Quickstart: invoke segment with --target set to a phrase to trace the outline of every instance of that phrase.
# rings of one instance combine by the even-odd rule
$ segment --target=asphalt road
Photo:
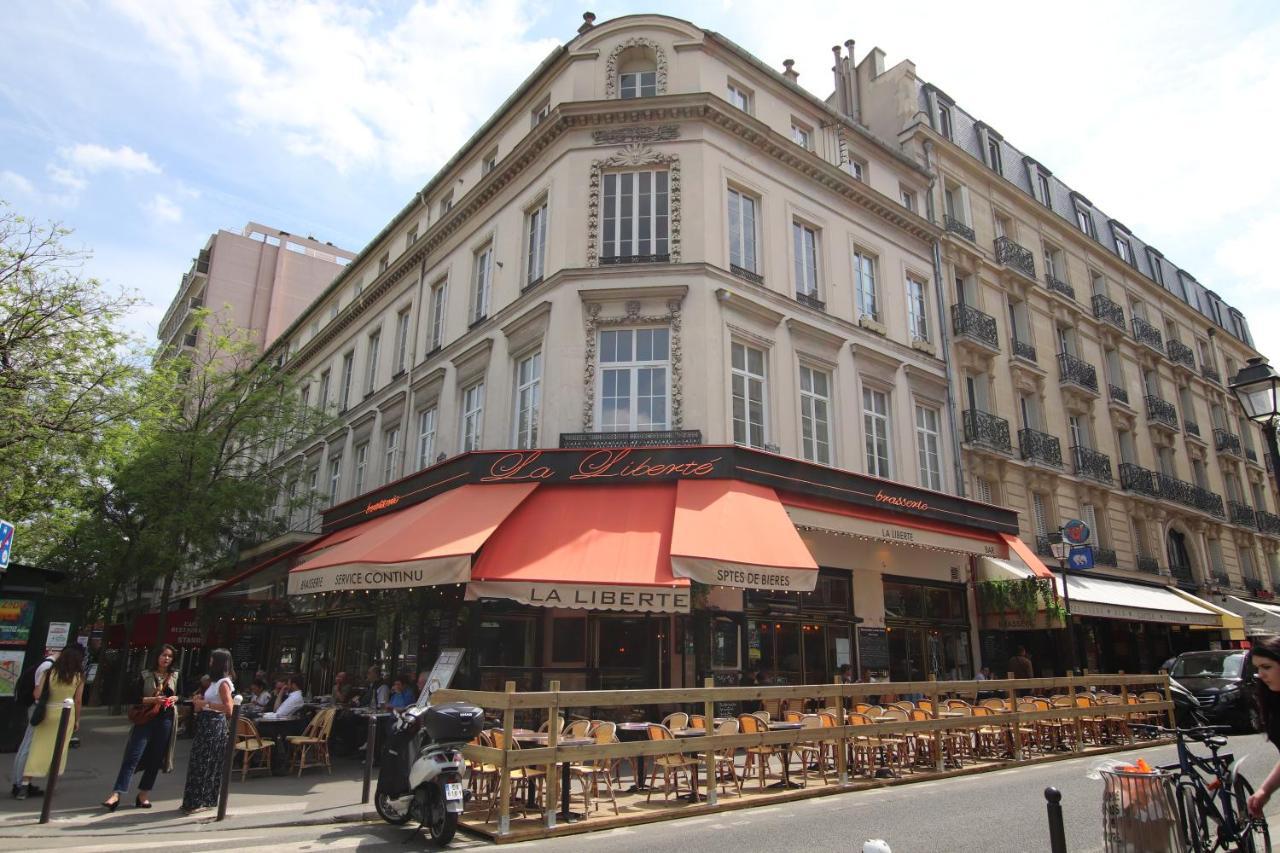
[[[671,851],[675,853],[747,853],[751,851],[802,850],[806,853],[857,853],[867,838],[885,838],[894,853],[1013,853],[1049,850],[1044,790],[1050,784],[1062,790],[1068,847],[1074,853],[1101,851],[1101,783],[1085,776],[1101,758],[1089,757],[996,772],[804,800],[791,803],[503,847],[513,851]],[[200,853],[204,851],[410,851],[433,848],[422,839],[405,843],[408,831],[383,825],[367,824],[223,832],[203,830],[157,838],[77,838],[78,847],[68,845],[67,839],[24,839],[23,848],[87,852],[156,850],[160,853]],[[1232,737],[1232,747],[1246,776],[1260,781],[1277,759],[1277,751],[1259,735]],[[1128,761],[1142,755],[1151,763],[1174,761],[1173,746],[1113,754]],[[467,849],[492,846],[486,842],[460,834],[452,848]],[[1280,797],[1267,810],[1273,826],[1280,826]]]

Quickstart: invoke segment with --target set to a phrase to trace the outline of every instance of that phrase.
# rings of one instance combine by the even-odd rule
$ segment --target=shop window
[[[586,660],[586,628],[587,622],[585,618],[554,618],[552,622],[552,647],[551,652],[553,664],[580,663]]]
[[[532,618],[514,617],[481,620],[477,635],[476,662],[480,667],[532,667],[535,662],[535,633],[536,623]]]
[[[713,669],[723,669],[736,670],[741,668],[739,649],[739,625],[735,620],[725,617],[717,617],[712,620],[711,630],[712,664]]]

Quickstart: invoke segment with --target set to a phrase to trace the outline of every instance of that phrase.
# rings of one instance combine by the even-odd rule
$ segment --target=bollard
[[[68,698],[63,701],[53,753],[46,784],[39,824],[45,824],[49,822],[55,786],[60,773],[60,769],[65,749],[65,740],[74,703],[73,698]]]
[[[368,720],[362,798],[362,804],[368,804],[370,800],[371,784],[377,735],[377,716],[371,713]]]
[[[1047,808],[1049,824],[1050,846],[1051,853],[1067,853],[1067,848],[1061,803],[1062,795],[1060,791],[1053,787],[1049,787],[1043,792],[1047,802]]]
[[[229,797],[229,786],[238,732],[238,725],[243,697],[238,694],[233,697],[233,706],[229,721],[229,734],[223,768],[216,821],[225,820]],[[245,760],[249,760],[247,754]]]

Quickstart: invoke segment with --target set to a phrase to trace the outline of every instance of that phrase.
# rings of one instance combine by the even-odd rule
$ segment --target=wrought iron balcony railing
[[[1156,478],[1156,472],[1144,468],[1133,463],[1121,462],[1118,468],[1122,488],[1152,497],[1160,497]]]
[[[1166,425],[1176,430],[1178,426],[1178,419],[1176,410],[1173,404],[1158,397],[1147,395],[1145,399],[1147,416],[1148,420]]]
[[[980,410],[965,410],[962,415],[965,443],[982,446],[1004,452],[1011,452],[1011,442],[1009,424],[1007,420]]]
[[[1221,378],[1220,374],[1216,368],[1207,364],[1202,364],[1200,370],[1202,377],[1217,384],[1221,385]]]
[[[1257,526],[1260,531],[1265,534],[1280,536],[1280,517],[1268,512],[1261,510],[1256,510],[1256,516]]]
[[[1071,446],[1071,450],[1075,466],[1075,472],[1078,476],[1087,477],[1104,483],[1111,484],[1113,480],[1111,460],[1109,456],[1094,449],[1080,445]]]
[[[1107,548],[1095,548],[1094,553],[1094,560],[1095,564],[1114,567],[1118,566],[1118,559],[1115,549]]]
[[[1057,437],[1036,430],[1023,428],[1018,433],[1019,443],[1022,458],[1048,464],[1056,467],[1062,465],[1061,443]]]
[[[703,442],[700,430],[658,430],[654,431],[561,433],[559,447],[569,449],[581,449],[623,447],[651,447],[699,445]]]
[[[1199,438],[1201,435],[1200,429],[1197,423],[1193,421],[1184,419],[1183,422],[1183,426],[1186,433],[1195,437]]]
[[[1194,583],[1194,578],[1192,569],[1190,564],[1170,563],[1170,574],[1178,581],[1188,584]]]
[[[1014,356],[1034,363],[1037,361],[1037,355],[1035,347],[1028,343],[1013,337],[1011,340],[1011,348]]]
[[[1117,385],[1109,384],[1108,389],[1110,399],[1125,405],[1129,405],[1129,396],[1126,389]]]
[[[1054,556],[1051,544],[1047,536],[1036,536],[1036,554],[1040,556],[1052,557]]]
[[[1235,501],[1227,501],[1226,505],[1227,507],[1229,520],[1234,524],[1257,528],[1257,521],[1254,509],[1246,504]]]
[[[1224,569],[1216,569],[1212,571],[1211,576],[1216,585],[1223,587],[1230,587],[1230,577]]]
[[[1121,331],[1126,331],[1126,326],[1123,308],[1104,294],[1095,294],[1092,298],[1092,305],[1095,318],[1111,324]]]
[[[734,264],[730,264],[730,270],[732,274],[742,279],[758,285],[763,285],[765,282],[763,275],[744,267]]]
[[[1168,357],[1176,364],[1184,366],[1194,372],[1196,367],[1194,353],[1190,347],[1175,339],[1169,339],[1166,344]]]
[[[1144,554],[1138,554],[1136,558],[1136,565],[1139,571],[1158,574],[1160,570],[1159,562],[1155,557]]]
[[[944,226],[946,231],[956,234],[972,242],[976,241],[976,235],[974,229],[965,223],[950,215],[944,215]]]
[[[1075,292],[1073,287],[1067,282],[1057,278],[1049,273],[1045,273],[1045,286],[1051,291],[1058,293],[1071,300],[1075,301]]]
[[[1159,496],[1163,498],[1191,508],[1206,512],[1219,518],[1225,518],[1224,502],[1221,496],[1197,485],[1159,472],[1154,472]]]
[[[600,265],[620,265],[662,263],[670,263],[670,253],[662,253],[660,254],[638,255],[623,255],[603,256],[599,258]]]
[[[995,249],[997,261],[1023,274],[1032,280],[1036,279],[1033,254],[1026,248],[1006,237],[1000,237],[995,240]]]
[[[802,292],[797,292],[795,297],[798,302],[819,311],[825,311],[825,302],[818,299],[816,295]]]
[[[1159,352],[1164,353],[1162,333],[1147,321],[1139,317],[1133,317],[1132,324],[1135,339]]]
[[[1089,391],[1094,394],[1098,394],[1098,384],[1096,368],[1086,362],[1066,352],[1061,352],[1058,356],[1061,382],[1073,384]]]
[[[1214,441],[1215,449],[1219,452],[1241,457],[1241,445],[1239,436],[1220,428],[1214,428]]]
[[[983,344],[995,350],[999,349],[997,324],[994,317],[968,305],[962,304],[956,304],[952,306],[953,328],[955,336],[968,338]]]

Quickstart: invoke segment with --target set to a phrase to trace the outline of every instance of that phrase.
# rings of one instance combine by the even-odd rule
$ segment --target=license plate
[[[445,799],[448,801],[458,801],[463,799],[463,787],[461,783],[445,783]]]

